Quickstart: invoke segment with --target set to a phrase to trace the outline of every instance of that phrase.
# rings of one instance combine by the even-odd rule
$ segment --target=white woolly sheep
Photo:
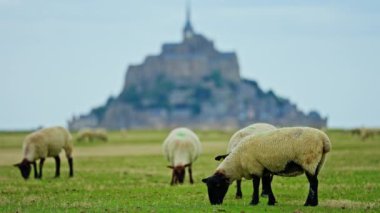
[[[198,137],[194,132],[187,128],[181,127],[183,128],[177,128],[171,131],[168,136],[165,140],[163,144],[163,152],[165,156],[170,163],[171,164],[167,167],[173,169],[172,173],[171,186],[178,183],[182,184],[184,182],[185,172],[185,168],[188,167],[189,176],[191,185],[193,184],[192,169],[192,163],[197,159],[201,152],[201,145],[200,141]]]
[[[73,175],[73,160],[72,155],[73,149],[72,138],[71,134],[64,128],[59,126],[55,127],[45,128],[34,132],[26,136],[23,142],[23,158],[22,162],[14,165],[20,169],[22,177],[25,179],[28,179],[31,171],[31,163],[34,168],[34,177],[39,179],[42,178],[42,170],[44,162],[47,157],[54,157],[56,165],[55,177],[60,177],[60,159],[59,155],[62,149],[64,149],[68,160],[69,168],[69,176],[72,177]],[[39,172],[38,174],[36,160],[40,159],[39,168]]]
[[[256,205],[259,201],[258,190],[261,177],[268,190],[269,194],[268,205],[274,205],[276,201],[271,188],[271,183],[269,179],[269,174],[284,176],[296,176],[305,173],[309,182],[309,193],[304,206],[314,206],[318,205],[318,181],[317,177],[326,159],[326,154],[331,150],[331,144],[327,135],[323,132],[314,128],[302,127],[294,127],[290,128],[282,128],[265,133],[246,137],[224,160],[217,168],[213,176],[201,180],[207,184],[209,199],[212,204],[222,204],[225,195],[231,182],[234,180],[244,178],[249,179],[253,179],[254,190],[252,198],[251,205]]]
[[[96,129],[84,128],[86,129],[81,129],[78,133],[77,139],[75,140],[80,141],[86,140],[91,141],[99,139],[99,140],[104,141],[106,142],[108,139],[107,135],[107,131],[104,129]]]
[[[232,151],[245,137],[259,134],[274,130],[276,129],[276,127],[270,124],[264,123],[256,123],[248,126],[240,130],[233,134],[229,141],[227,149],[227,154],[225,155],[220,155],[215,157],[215,160],[221,160],[228,156],[228,154],[232,152]],[[236,196],[235,194],[236,199],[241,199],[242,197],[241,184],[241,179],[237,179],[236,182],[237,187]],[[263,184],[262,192],[261,196],[265,197],[268,196],[268,191]],[[272,174],[270,180],[272,181]]]

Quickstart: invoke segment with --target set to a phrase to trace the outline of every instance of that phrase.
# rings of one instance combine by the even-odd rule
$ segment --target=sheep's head
[[[25,159],[20,163],[14,165],[14,166],[19,168],[22,176],[26,181],[29,178],[31,170],[31,166],[29,161]]]
[[[230,183],[229,179],[223,174],[221,173],[215,173],[214,175],[204,179],[202,179],[202,182],[206,183],[208,190],[209,199],[211,204],[213,205],[222,204],[225,196],[228,190]]]
[[[172,184],[176,184],[178,183],[183,184],[185,176],[185,168],[189,166],[191,164],[185,164],[187,165],[182,166],[184,165],[174,166],[176,167],[172,166],[168,166],[169,169],[170,167],[173,171],[173,173],[174,183]]]

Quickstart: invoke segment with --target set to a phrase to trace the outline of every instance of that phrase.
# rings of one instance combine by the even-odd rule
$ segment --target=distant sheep
[[[268,205],[274,205],[276,201],[271,188],[270,174],[285,176],[296,176],[305,173],[310,184],[308,196],[304,205],[307,206],[314,206],[318,205],[318,181],[317,177],[326,159],[326,154],[331,150],[331,144],[327,135],[323,132],[314,128],[302,127],[295,127],[291,128],[282,128],[265,133],[246,137],[224,160],[217,168],[215,173],[210,177],[201,180],[207,184],[209,199],[212,205],[222,204],[225,195],[231,182],[243,177],[247,179],[253,179],[254,191],[250,205],[256,205],[259,201],[258,190],[261,177],[269,192]]]
[[[56,168],[55,177],[60,177],[60,159],[59,155],[62,149],[64,149],[68,160],[69,168],[69,176],[72,177],[73,175],[73,161],[72,154],[73,150],[72,137],[70,133],[66,129],[62,127],[51,127],[36,131],[26,136],[23,142],[23,159],[21,163],[15,164],[15,166],[19,168],[22,176],[24,179],[28,179],[30,175],[31,169],[31,163],[34,168],[34,178],[42,178],[42,170],[44,162],[47,157],[54,157],[56,164]],[[39,173],[37,170],[37,166],[36,161],[40,158],[39,169]]]
[[[87,128],[83,129],[78,132],[77,141],[85,141],[85,140],[89,141],[100,140],[106,142],[108,139],[107,135],[107,131],[104,129],[94,129]]]
[[[234,133],[230,140],[228,144],[227,151],[228,154],[225,155],[220,155],[215,157],[215,160],[221,160],[228,156],[229,152],[230,154],[232,151],[245,137],[253,135],[261,134],[266,132],[271,131],[276,129],[276,127],[270,124],[264,123],[257,123],[248,126]],[[242,199],[241,183],[241,179],[237,179],[236,181],[237,189],[236,196],[234,196],[238,199]],[[268,194],[268,190],[263,186],[262,192],[261,196],[267,196]],[[273,175],[272,177],[271,175],[271,181],[272,179]]]
[[[166,158],[171,164],[167,167],[173,169],[172,173],[171,186],[178,183],[182,184],[184,182],[185,172],[185,168],[188,167],[190,182],[192,184],[194,183],[192,175],[192,163],[197,159],[201,152],[201,145],[200,141],[198,137],[194,132],[187,128],[177,128],[171,131],[168,136],[165,140],[163,144],[163,152]]]
[[[363,128],[355,128],[357,129],[353,129],[350,131],[353,135],[357,135],[361,138],[360,139],[364,141],[364,140],[375,137],[376,135],[380,134],[380,130],[379,129]]]

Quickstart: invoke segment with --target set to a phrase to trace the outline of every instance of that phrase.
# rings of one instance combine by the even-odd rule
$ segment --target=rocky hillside
[[[232,52],[220,52],[215,48],[213,43],[202,35],[194,33],[187,23],[184,32],[184,37],[181,43],[164,44],[161,53],[155,56],[148,56],[142,64],[129,66],[127,71],[123,88],[118,97],[110,97],[104,105],[91,110],[88,114],[73,118],[69,123],[69,129],[78,129],[86,127],[101,127],[109,129],[164,128],[169,128],[177,126],[186,126],[199,129],[210,128],[238,128],[256,122],[267,122],[275,125],[284,126],[304,125],[318,127],[326,127],[327,119],[320,116],[318,112],[304,113],[288,100],[277,96],[273,91],[264,92],[255,81],[241,78],[236,54]]]

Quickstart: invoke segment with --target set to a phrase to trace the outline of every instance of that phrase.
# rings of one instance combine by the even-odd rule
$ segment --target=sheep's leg
[[[193,184],[194,182],[192,174],[192,166],[191,163],[188,167],[189,176],[190,180],[190,183]]]
[[[34,170],[34,176],[36,180],[38,177],[37,164],[35,160],[33,163],[32,161],[32,163]]]
[[[263,189],[267,190],[265,191],[268,197],[268,205],[275,205],[276,201],[276,200],[272,191],[271,185],[272,177],[269,173],[268,175],[264,175],[262,178],[262,183]]]
[[[264,177],[263,178],[262,190],[261,197],[268,197],[269,193],[268,187],[267,189],[268,184],[264,184]],[[268,176],[266,180],[265,181],[267,181],[268,179],[269,183],[270,184],[271,184],[273,177],[273,175],[269,174],[268,175]]]
[[[39,174],[38,178],[41,179],[42,177],[42,170],[45,159],[46,158],[41,158],[40,160],[39,167],[39,171],[40,169]]]
[[[309,193],[306,201],[304,205],[305,206],[317,206],[318,204],[318,182],[317,175],[312,175],[307,172],[306,171],[306,175],[310,185],[309,186]]]
[[[235,197],[237,199],[241,199],[242,198],[241,183],[241,179],[237,180],[236,181],[237,191]]]
[[[174,180],[176,179],[174,169],[172,171],[172,177],[170,185],[174,185],[176,181]]]
[[[251,200],[250,205],[257,205],[259,202],[259,189],[260,181],[260,177],[255,175],[252,175],[253,186],[253,190],[252,201]]]
[[[55,159],[56,167],[55,177],[59,177],[60,175],[60,157],[59,156],[55,156],[54,159]]]
[[[73,177],[73,158],[72,157],[68,157],[69,171],[69,177]]]

